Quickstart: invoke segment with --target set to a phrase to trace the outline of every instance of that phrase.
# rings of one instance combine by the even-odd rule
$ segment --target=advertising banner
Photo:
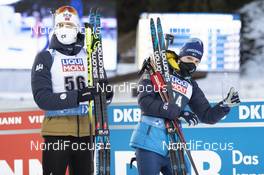
[[[195,126],[189,126],[183,123],[183,131],[186,138],[187,144],[191,151],[200,174],[205,175],[264,175],[264,153],[263,149],[264,141],[260,136],[264,131],[264,102],[259,101],[257,102],[242,102],[240,106],[234,107],[226,117],[218,123],[214,125],[203,124],[201,123]],[[37,111],[15,112],[0,112],[0,169],[1,175],[42,175],[41,164],[41,147],[42,139],[39,133],[44,114],[42,111],[36,110]],[[137,105],[133,104],[127,104],[123,105],[111,105],[108,107],[111,145],[111,174],[116,175],[137,175],[136,161],[130,169],[130,159],[135,156],[133,148],[129,147],[129,142],[132,132],[136,125],[140,120],[141,112]]]

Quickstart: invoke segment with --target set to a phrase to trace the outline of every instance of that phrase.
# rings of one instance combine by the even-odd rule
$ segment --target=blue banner
[[[232,108],[229,114],[225,118],[215,125],[200,124],[190,127],[183,123],[183,131],[186,138],[187,144],[191,151],[200,174],[205,175],[256,175],[264,174],[264,153],[263,149],[264,141],[260,136],[264,131],[264,102],[260,101],[261,102],[243,102],[240,106]],[[137,105],[112,105],[108,107],[109,121],[111,132],[111,174],[120,175],[137,175],[136,163],[134,163],[132,169],[129,168],[130,159],[134,156],[134,150],[129,147],[129,141],[134,127],[140,119],[141,113]]]

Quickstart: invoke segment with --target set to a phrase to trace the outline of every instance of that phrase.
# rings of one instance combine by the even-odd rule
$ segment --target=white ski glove
[[[232,107],[237,106],[241,103],[240,102],[239,96],[237,90],[236,92],[234,87],[231,87],[227,95],[227,96],[222,102],[221,106],[224,107]]]

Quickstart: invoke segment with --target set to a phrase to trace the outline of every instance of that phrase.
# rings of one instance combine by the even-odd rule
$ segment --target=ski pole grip
[[[166,40],[170,41],[170,44],[172,44],[174,39],[174,35],[170,34],[166,34],[165,37]]]
[[[85,28],[88,28],[89,27],[89,23],[85,22],[84,24]]]
[[[90,23],[86,22],[84,24],[85,28],[92,28],[92,25]]]
[[[141,69],[138,73],[139,76],[141,76],[147,68],[149,63],[148,59],[145,59],[144,61]]]
[[[174,39],[174,35],[170,34],[166,34],[165,36],[166,44],[166,49],[168,49],[170,43],[171,44],[172,44]]]

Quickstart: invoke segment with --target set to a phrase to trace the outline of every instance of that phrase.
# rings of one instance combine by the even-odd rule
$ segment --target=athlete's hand
[[[91,100],[94,99],[94,96],[99,94],[99,93],[96,87],[86,87],[80,90],[78,90],[78,95],[77,99],[78,103]]]
[[[110,104],[114,95],[113,90],[109,91],[110,90],[106,91],[106,101],[107,99],[106,103],[109,104]]]
[[[102,82],[101,81],[100,86],[99,90],[101,91],[102,94],[104,92],[106,96],[106,103],[109,104],[111,103],[114,93],[113,92],[113,87],[105,81],[106,82]]]
[[[241,103],[240,102],[239,96],[237,91],[235,91],[234,87],[231,87],[227,95],[227,96],[222,102],[221,106],[226,107],[232,107],[237,106]]]
[[[182,111],[180,114],[179,119],[184,121],[190,125],[188,126],[192,125],[194,126],[198,124],[199,121],[197,115],[189,111]]]

